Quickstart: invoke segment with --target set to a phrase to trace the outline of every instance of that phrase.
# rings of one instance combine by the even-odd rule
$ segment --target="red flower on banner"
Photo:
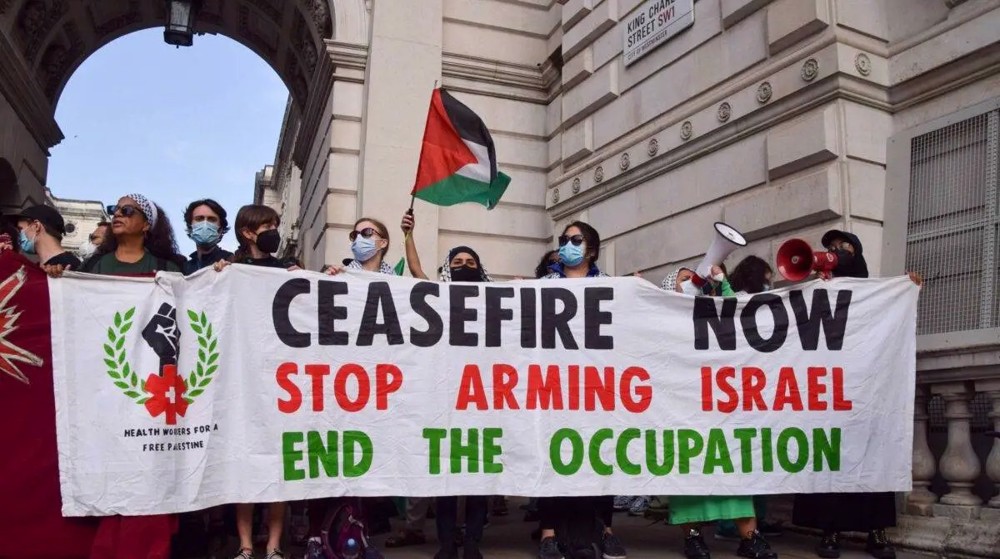
[[[163,370],[163,375],[150,374],[145,383],[145,390],[152,395],[145,403],[145,407],[153,418],[165,413],[167,425],[176,425],[177,415],[184,416],[188,407],[188,402],[183,398],[187,387],[183,378],[177,375],[176,365],[164,365]]]

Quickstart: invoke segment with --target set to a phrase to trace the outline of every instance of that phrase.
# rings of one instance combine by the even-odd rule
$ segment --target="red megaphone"
[[[782,244],[777,253],[777,264],[779,273],[786,279],[790,281],[801,281],[810,275],[814,271],[821,273],[828,273],[836,268],[838,261],[837,254],[826,251],[813,251],[812,247],[805,241],[801,239],[791,239]]]

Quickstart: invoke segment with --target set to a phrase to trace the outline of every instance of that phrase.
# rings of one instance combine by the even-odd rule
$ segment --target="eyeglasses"
[[[128,205],[122,206],[115,206],[113,212],[110,212],[115,216],[119,216],[129,218],[133,217],[134,215],[141,214],[141,209],[136,206]]]
[[[565,235],[561,235],[558,239],[559,247],[564,246],[571,241],[574,246],[579,246],[585,242],[585,237],[579,234],[569,237]]]
[[[381,236],[377,230],[373,228],[370,227],[362,229],[361,231],[354,230],[349,233],[349,239],[351,242],[355,241],[359,234],[366,239],[370,238],[374,235],[378,235]]]

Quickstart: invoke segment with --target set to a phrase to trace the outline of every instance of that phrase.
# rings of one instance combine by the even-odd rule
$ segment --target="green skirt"
[[[718,520],[746,518],[751,518],[755,516],[753,498],[749,496],[669,496],[670,524],[676,525],[708,522]]]

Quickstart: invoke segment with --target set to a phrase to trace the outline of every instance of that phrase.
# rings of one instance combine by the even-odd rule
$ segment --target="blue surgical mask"
[[[379,250],[372,238],[365,238],[359,235],[352,243],[351,248],[353,254],[356,261],[363,263],[372,259]]]
[[[27,235],[24,230],[20,230],[19,235],[19,246],[22,253],[29,254],[33,255],[36,254],[35,245],[35,239],[29,239]]]
[[[579,265],[583,261],[585,244],[575,245],[568,241],[566,244],[560,247],[559,252],[560,259],[563,264],[569,267],[574,267]]]
[[[197,245],[202,247],[213,246],[217,244],[221,238],[218,225],[207,221],[201,221],[193,224],[188,235]]]

